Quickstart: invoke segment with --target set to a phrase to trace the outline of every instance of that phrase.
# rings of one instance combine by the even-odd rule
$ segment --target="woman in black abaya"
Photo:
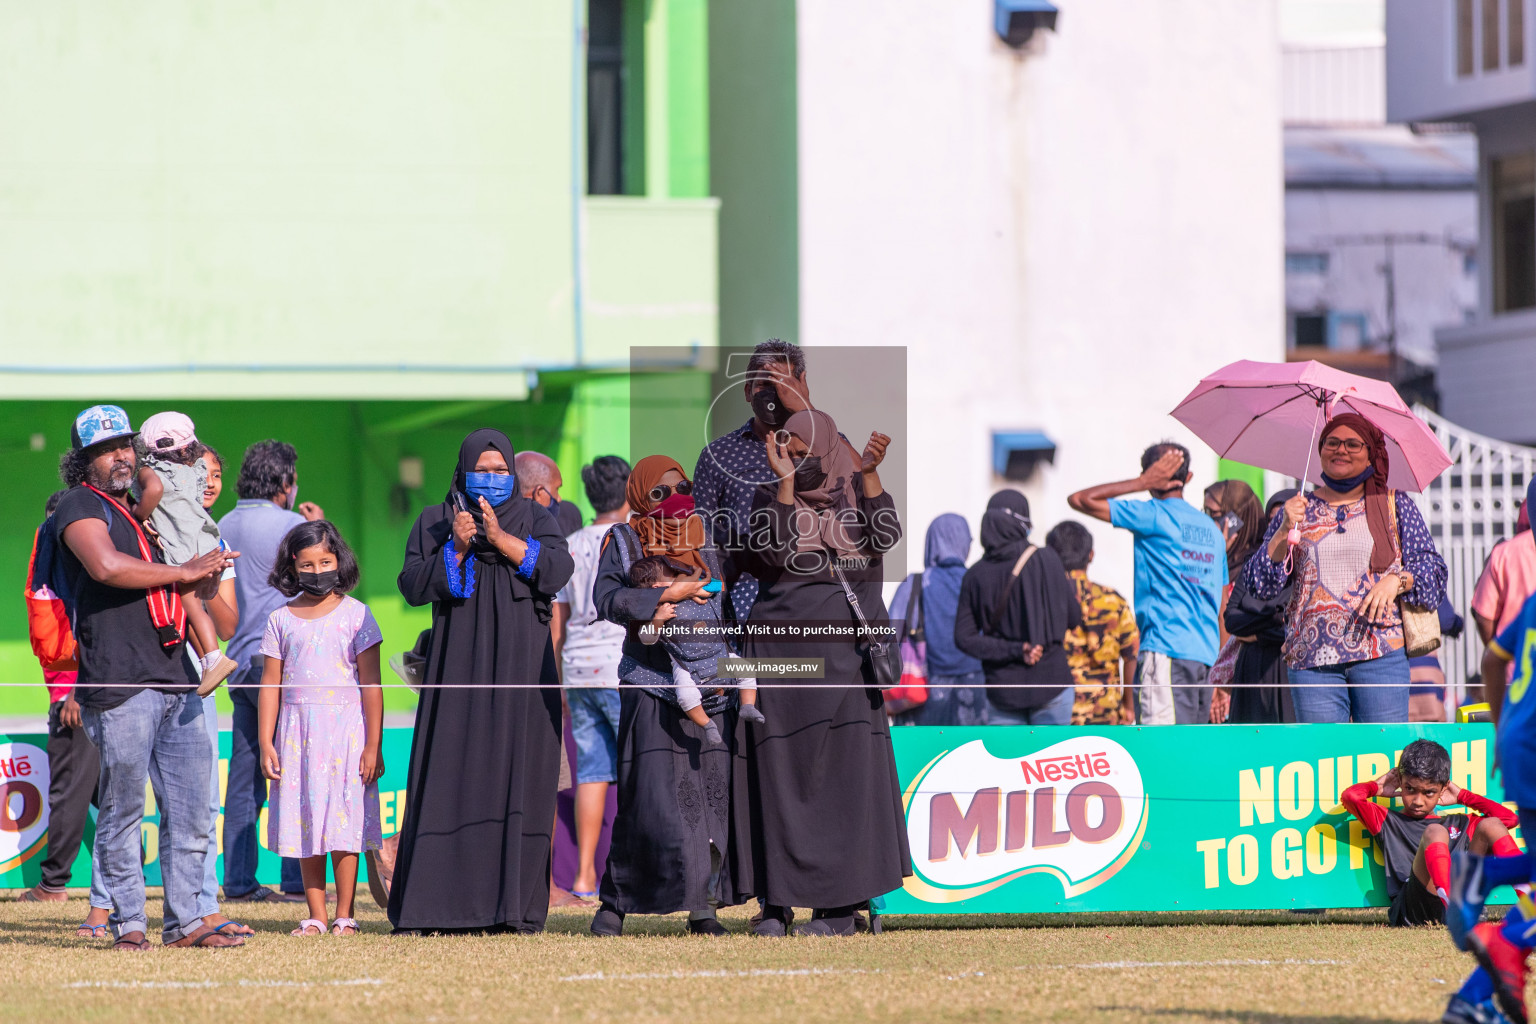
[[[791,923],[791,907],[811,907],[813,920],[792,927],[797,934],[853,935],[856,913],[872,899],[899,888],[911,867],[900,789],[883,701],[862,643],[842,636],[813,643],[748,635],[746,655],[752,658],[824,658],[824,676],[815,688],[775,685],[771,678],[760,677],[758,705],[767,721],[739,726],[733,812],[741,835],[754,837],[749,850],[736,843],[734,877],[741,891],[764,900],[763,916],[753,926],[758,935],[783,935]],[[757,497],[741,557],[762,585],[747,625],[857,627],[857,618],[834,564],[872,625],[887,622],[881,591],[883,554],[897,544],[901,534],[892,497],[883,490],[877,470],[890,438],[875,433],[860,459],[840,436],[831,416],[809,409],[792,415],[786,424],[787,444],[770,437],[767,458],[781,481],[764,486]]]
[[[411,532],[398,585],[409,605],[433,605],[433,621],[413,739],[406,806],[387,914],[398,931],[490,930],[542,931],[548,910],[551,829],[555,816],[562,711],[548,625],[552,599],[572,574],[573,564],[556,520],[538,504],[519,495],[511,443],[501,431],[483,428],[470,434],[461,447],[453,484],[444,503],[423,511]]]
[[[691,935],[726,935],[711,906],[741,903],[727,865],[737,837],[731,834],[730,802],[731,739],[735,718],[728,697],[706,697],[703,705],[727,739],[726,746],[706,746],[703,730],[687,718],[675,701],[670,659],[661,644],[647,646],[638,641],[638,626],[652,619],[660,603],[701,599],[719,605],[723,597],[704,592],[705,581],[719,574],[719,561],[691,499],[691,484],[679,463],[668,456],[652,455],[635,463],[628,482],[628,504],[635,514],[629,524],[614,525],[605,541],[593,587],[593,604],[603,619],[629,627],[619,668],[621,712],[618,734],[617,807],[607,865],[600,889],[602,904],[591,925],[593,935],[619,935],[627,914],[667,914],[687,910]],[[694,571],[696,579],[675,581],[665,589],[630,587],[627,569],[639,556],[663,555]]]

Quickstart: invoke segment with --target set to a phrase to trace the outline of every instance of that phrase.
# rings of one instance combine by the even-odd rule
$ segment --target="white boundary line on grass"
[[[383,986],[387,982],[377,979],[361,978],[357,979],[312,982],[306,981],[259,980],[212,981],[80,981],[61,985],[65,989],[86,989],[95,988],[118,989],[208,989],[225,987],[278,988],[343,987],[360,986]]]
[[[886,970],[876,969],[803,968],[797,969],[707,970],[612,974],[600,972],[559,977],[559,981],[565,982],[719,978],[738,978],[773,976],[810,976],[884,974]]]
[[[1045,965],[1037,966],[1047,969],[1112,970],[1117,969],[1226,966],[1313,965],[1336,966],[1346,965],[1352,962],[1329,959],[1311,959],[1288,958],[1284,959],[1223,959],[1200,961],[1122,961]],[[1014,969],[1023,970],[1036,969],[1036,965],[1025,965]]]

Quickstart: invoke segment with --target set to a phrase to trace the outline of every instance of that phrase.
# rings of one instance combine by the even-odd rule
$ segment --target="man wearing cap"
[[[79,673],[75,692],[85,730],[100,754],[96,848],[103,884],[115,907],[109,920],[118,950],[148,950],[145,888],[140,862],[140,834],[148,782],[165,821],[175,823],[159,853],[164,892],[162,942],[171,947],[241,946],[245,941],[205,925],[197,911],[210,822],[207,790],[213,755],[195,690],[198,683],[184,654],[186,616],[177,587],[219,576],[237,554],[217,549],[173,567],[166,564],[125,505],[138,465],[132,442],[136,434],[122,408],[101,404],[85,410],[74,421],[71,450],[61,460],[61,475],[69,488],[54,513],[66,578],[75,599],[74,631],[78,648]]]

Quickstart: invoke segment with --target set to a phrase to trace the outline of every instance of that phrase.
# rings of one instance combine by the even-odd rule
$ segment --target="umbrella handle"
[[[1288,545],[1287,555],[1282,568],[1288,576],[1292,571],[1294,562],[1294,552],[1301,539],[1299,527],[1293,525],[1289,530],[1287,535]]]

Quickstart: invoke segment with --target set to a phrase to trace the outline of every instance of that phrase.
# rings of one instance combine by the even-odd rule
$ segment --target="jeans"
[[[1409,664],[1405,652],[1397,650],[1375,659],[1302,669],[1290,668],[1288,672],[1297,721],[1303,723],[1406,723],[1408,719]]]
[[[1028,725],[1033,726],[1070,724],[1075,694],[1074,688],[1069,686],[1044,704],[1030,709],[1022,710],[1003,709],[994,704],[988,709],[987,725]]]
[[[257,888],[256,874],[259,852],[257,833],[261,810],[267,799],[267,786],[260,765],[256,702],[262,669],[259,662],[240,677],[240,686],[230,688],[230,695],[233,705],[232,740],[224,809],[224,892],[227,897],[245,896]],[[297,858],[282,858],[281,891],[291,893],[304,892]]]
[[[211,756],[201,701],[191,692],[167,693],[145,689],[112,709],[85,708],[83,714],[85,729],[99,751],[97,846],[102,881],[115,906],[109,922],[115,936],[147,931],[145,884],[139,857],[146,780],[152,787],[166,835],[159,850],[164,899],[162,937],[167,944],[184,937],[201,925],[198,905],[209,828],[207,786]]]
[[[984,672],[976,672],[949,676],[937,675],[929,676],[926,701],[897,717],[894,724],[937,726],[969,726],[990,724],[992,711],[986,695]]]
[[[222,809],[219,789],[218,722],[216,698],[212,694],[202,699],[204,719],[212,751],[208,804],[209,810],[209,830],[202,885],[199,902],[199,915],[205,917],[219,913],[218,892],[219,885],[218,870],[219,838],[218,821]]]
[[[573,687],[565,691],[576,750],[576,783],[617,782],[617,737],[621,700],[617,687]]]

